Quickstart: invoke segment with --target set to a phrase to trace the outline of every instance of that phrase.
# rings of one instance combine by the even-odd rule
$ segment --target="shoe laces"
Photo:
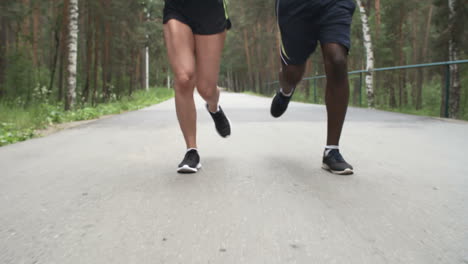
[[[329,152],[328,157],[332,157],[333,158],[338,162],[346,162],[339,151],[340,150],[334,149],[333,149]]]
[[[184,158],[183,163],[189,163],[196,162],[197,156],[197,151],[195,150],[191,150],[186,153]]]
[[[216,118],[216,123],[224,125],[228,124],[227,123],[227,121],[225,117],[224,112],[223,113],[221,107],[218,112],[214,113],[212,113],[212,114],[214,118],[215,120]]]

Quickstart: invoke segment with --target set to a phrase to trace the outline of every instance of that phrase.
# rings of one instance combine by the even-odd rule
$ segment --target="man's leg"
[[[303,76],[305,71],[305,63],[300,65],[286,65],[282,60],[282,66],[279,73],[279,79],[280,87],[284,95],[287,95],[291,93],[302,79]]]
[[[224,31],[220,33],[211,35],[195,35],[196,59],[197,76],[196,85],[197,89],[202,98],[207,102],[207,108],[213,119],[218,133],[223,137],[228,137],[231,133],[230,124],[219,104],[220,91],[217,85],[222,53],[226,36],[226,32]]]
[[[290,100],[294,92],[295,88],[302,78],[305,70],[305,63],[298,65],[287,65],[282,59],[282,66],[279,73],[279,81],[280,89],[276,94],[272,101],[270,112],[273,117],[280,117],[287,109]]]
[[[323,168],[337,174],[343,174],[345,175],[353,173],[353,167],[344,160],[339,151],[339,143],[343,125],[347,111],[349,96],[349,87],[347,69],[347,48],[337,43],[322,43],[322,51],[324,59],[325,69],[327,78],[326,93],[326,99],[325,97],[328,118],[327,141],[327,145],[325,149],[323,160]]]
[[[164,35],[169,59],[175,78],[175,100],[178,120],[186,143],[187,149],[193,148],[197,148],[196,139],[196,110],[194,102],[193,93],[195,85],[195,50],[194,37],[192,31],[189,26],[175,19],[170,19],[164,26]]]
[[[327,43],[322,45],[322,49],[327,79],[325,100],[327,109],[328,119],[327,145],[334,145],[338,146],[347,110],[349,97],[349,86],[347,70],[347,51],[345,47],[339,44],[333,43]]]

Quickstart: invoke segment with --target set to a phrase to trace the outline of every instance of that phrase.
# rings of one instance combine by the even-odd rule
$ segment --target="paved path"
[[[468,263],[468,123],[435,119],[361,109],[350,109],[342,143],[342,153],[356,167],[356,175],[347,177],[332,175],[320,169],[322,150],[325,138],[325,109],[321,106],[293,103],[282,120],[269,117],[269,99],[225,92],[222,96],[223,107],[233,122],[233,136],[226,140],[218,137],[208,116],[199,100],[199,142],[204,169],[197,175],[178,175],[174,171],[184,152],[184,144],[177,124],[172,100],[143,110],[112,117],[54,134],[50,136],[0,148],[0,264],[37,263],[96,263],[100,264],[159,263],[250,263],[254,264],[315,263],[423,263]]]

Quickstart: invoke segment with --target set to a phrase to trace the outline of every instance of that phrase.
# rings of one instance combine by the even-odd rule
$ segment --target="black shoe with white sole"
[[[333,149],[329,151],[328,155],[327,155],[323,157],[323,161],[322,168],[336,174],[343,175],[349,175],[354,173],[353,171],[353,167],[344,160],[338,149]]]
[[[192,150],[187,151],[183,160],[179,165],[178,168],[177,172],[182,173],[196,173],[202,167],[200,161],[200,157],[197,150],[194,149],[190,149]]]
[[[230,121],[226,116],[224,112],[221,107],[220,105],[219,107],[219,111],[215,113],[210,112],[209,109],[208,104],[206,104],[206,107],[209,113],[214,121],[215,125],[217,131],[220,136],[225,138],[231,135],[231,126]]]
[[[276,118],[280,117],[287,109],[290,101],[294,92],[294,90],[293,90],[291,95],[290,96],[286,96],[280,91],[277,92],[272,101],[271,107],[270,110],[271,115]]]

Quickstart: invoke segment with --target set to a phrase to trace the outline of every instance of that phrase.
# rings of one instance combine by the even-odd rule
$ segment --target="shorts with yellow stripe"
[[[165,4],[163,12],[163,23],[166,24],[170,19],[175,19],[189,26],[194,34],[203,35],[211,35],[220,33],[231,28],[231,24],[227,10],[227,0],[165,0]]]
[[[353,0],[276,0],[276,11],[282,44],[280,53],[283,63],[287,65],[300,65],[305,63],[308,58],[316,49],[318,42],[322,44],[333,43],[340,44],[349,51],[351,47],[350,35],[352,19],[356,6]]]

